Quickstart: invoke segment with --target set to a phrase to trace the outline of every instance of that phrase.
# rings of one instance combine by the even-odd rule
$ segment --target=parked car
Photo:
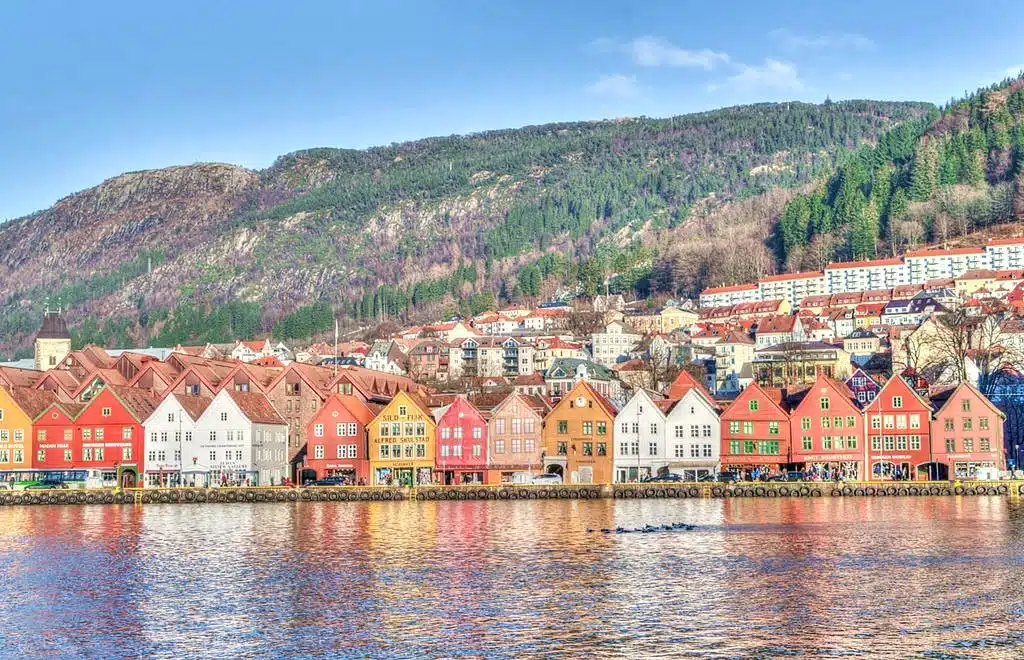
[[[642,480],[646,483],[653,482],[682,482],[683,480],[681,476],[675,473],[668,472],[662,474],[652,475]]]
[[[337,486],[346,485],[345,477],[335,476],[329,476],[306,483],[309,486]]]
[[[545,473],[533,477],[532,482],[534,484],[559,484],[563,483],[563,479],[559,474]]]
[[[66,489],[67,485],[63,482],[55,480],[41,480],[24,486],[26,490],[49,489]]]
[[[789,471],[768,478],[767,481],[774,482],[805,481],[807,476],[805,472],[799,471]]]
[[[710,474],[703,477],[699,480],[703,482],[734,483],[740,481],[739,473],[727,471],[728,472],[720,472],[716,474]]]

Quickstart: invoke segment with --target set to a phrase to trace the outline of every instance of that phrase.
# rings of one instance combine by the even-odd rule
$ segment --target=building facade
[[[616,412],[613,406],[586,381],[579,381],[555,406],[545,419],[543,432],[544,444],[544,468],[546,472],[559,474],[565,483],[611,483],[613,475],[613,457],[614,427]]]
[[[488,426],[488,483],[507,483],[512,481],[516,472],[540,473],[543,463],[543,420],[548,408],[540,397],[515,392],[509,395],[491,410]]]
[[[435,422],[427,406],[421,399],[401,390],[371,421],[368,436],[372,485],[398,485],[407,487],[432,484],[435,461]]]
[[[369,455],[367,449],[368,426],[375,415],[366,404],[352,394],[331,394],[311,420],[307,429],[307,435],[310,439],[304,466],[317,479],[328,477],[340,477],[353,485],[365,485],[371,482]]]
[[[482,415],[467,399],[464,395],[458,395],[450,405],[436,411],[435,442],[435,481],[446,485],[461,484],[485,484],[488,467],[488,424]]]
[[[901,377],[893,376],[884,384],[875,398],[865,409],[867,420],[867,478],[871,480],[905,480],[939,478],[939,472],[932,462],[930,447],[930,430],[931,408]]]

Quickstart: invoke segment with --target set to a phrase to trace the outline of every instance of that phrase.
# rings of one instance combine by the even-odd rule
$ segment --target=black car
[[[646,483],[659,482],[682,482],[683,480],[681,476],[674,473],[669,472],[663,474],[653,475],[642,480]]]
[[[346,480],[342,477],[338,477],[331,476],[309,482],[305,485],[312,486],[339,486],[346,485]]]
[[[722,472],[715,474],[710,474],[705,476],[700,479],[701,482],[734,483],[740,481],[740,477],[738,473],[734,472]]]

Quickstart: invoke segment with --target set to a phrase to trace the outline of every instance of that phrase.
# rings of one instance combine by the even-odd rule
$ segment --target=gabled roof
[[[929,398],[936,414],[940,413],[950,402],[964,391],[971,393],[992,411],[1002,418],[1005,418],[1005,413],[994,404],[976,388],[967,381],[961,381],[958,385],[936,393],[935,394],[929,393]]]
[[[27,387],[31,387],[40,381],[44,373],[36,370],[22,369],[15,367],[0,366],[0,381],[8,383],[13,386]]]
[[[570,404],[580,395],[579,391],[583,389],[587,395],[597,402],[608,417],[614,419],[617,414],[617,408],[585,380],[580,380],[562,399],[559,403],[555,405],[555,409],[563,405]]]
[[[786,400],[786,392],[780,389],[763,387],[752,381],[747,387],[743,389],[735,399],[725,407],[721,415],[722,419],[728,417],[734,408],[739,408],[746,405],[746,401],[756,396],[760,399],[767,401],[777,414],[788,419],[788,404]]]
[[[148,392],[143,389],[114,386],[107,386],[106,389],[110,391],[132,417],[140,424],[146,421],[161,402]],[[92,402],[98,401],[100,397],[95,397]]]
[[[55,394],[46,390],[39,390],[29,387],[15,386],[6,389],[11,398],[29,418],[34,420],[37,417],[51,405],[58,401]]]
[[[757,334],[793,333],[798,317],[794,316],[769,316],[761,320],[757,327]]]
[[[680,400],[690,389],[695,389],[710,402],[715,406],[715,399],[703,384],[702,384],[687,371],[682,368],[668,388],[665,395],[667,399],[674,400]]]
[[[276,410],[266,396],[259,393],[230,391],[229,394],[241,411],[251,422],[261,424],[286,425],[285,421]]]

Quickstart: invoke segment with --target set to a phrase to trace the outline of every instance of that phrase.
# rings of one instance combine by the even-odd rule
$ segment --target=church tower
[[[59,306],[56,310],[51,310],[47,304],[42,325],[35,338],[34,349],[35,368],[40,371],[46,371],[59,365],[71,350],[71,336]]]

